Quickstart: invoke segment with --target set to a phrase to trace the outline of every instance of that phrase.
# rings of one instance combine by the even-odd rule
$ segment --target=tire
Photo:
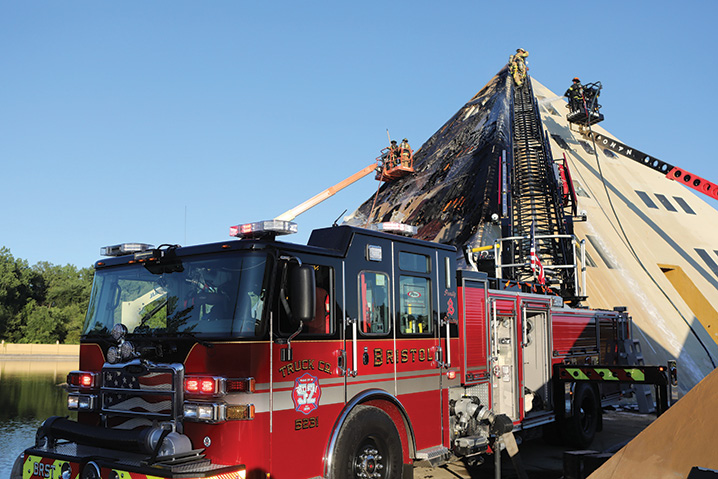
[[[333,479],[352,479],[357,478],[374,479],[378,478],[387,479],[401,479],[403,463],[401,440],[398,431],[390,417],[379,408],[359,405],[349,415],[338,435],[329,477]]]
[[[599,426],[601,410],[600,409],[600,400],[595,390],[590,384],[584,383],[577,383],[573,395],[573,415],[565,420],[563,427],[564,438],[567,446],[583,449],[588,447],[592,443]]]

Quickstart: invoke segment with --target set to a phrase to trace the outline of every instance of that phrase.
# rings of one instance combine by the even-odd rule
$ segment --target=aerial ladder
[[[512,122],[513,126],[512,153],[506,169],[511,173],[509,216],[502,219],[501,277],[521,282],[536,281],[535,272],[528,266],[532,244],[543,265],[547,284],[560,290],[560,294],[569,302],[579,302],[582,298],[577,287],[577,270],[572,218],[565,200],[569,197],[564,190],[561,178],[569,174],[566,161],[561,173],[554,162],[546,134],[543,130],[538,105],[528,76],[522,87],[513,89]]]
[[[566,105],[569,110],[566,118],[569,123],[577,124],[581,133],[601,146],[635,161],[663,174],[668,178],[709,196],[714,199],[718,199],[718,185],[678,167],[672,165],[632,147],[626,145],[614,139],[592,131],[590,126],[604,120],[604,116],[600,111],[601,105],[597,102],[602,86],[600,81],[582,85],[580,101],[577,108],[570,102]]]
[[[587,136],[595,141],[597,145],[601,146],[635,161],[663,174],[668,178],[709,196],[715,200],[718,200],[718,185],[685,170],[658,159],[641,151],[626,145],[614,139],[595,132],[588,132]]]

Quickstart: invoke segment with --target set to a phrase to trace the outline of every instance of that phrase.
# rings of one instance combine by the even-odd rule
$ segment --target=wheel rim
[[[375,479],[384,477],[385,467],[385,458],[376,442],[371,439],[367,439],[357,450],[353,466],[354,472],[354,477],[368,479]]]

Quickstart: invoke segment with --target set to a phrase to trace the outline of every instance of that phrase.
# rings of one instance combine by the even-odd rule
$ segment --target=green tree
[[[60,316],[49,308],[44,306],[38,306],[33,299],[25,307],[21,314],[22,322],[23,326],[22,331],[22,337],[18,338],[13,338],[13,342],[28,343],[53,343],[57,341],[63,342],[66,335],[65,328]]]
[[[0,338],[15,342],[32,343],[79,342],[82,324],[88,304],[94,272],[92,268],[79,269],[72,265],[59,266],[46,262],[40,262],[30,268],[26,261],[14,258],[8,249],[3,246],[0,250]]]
[[[20,325],[18,316],[28,302],[34,298],[33,286],[37,281],[35,274],[28,266],[26,261],[14,258],[7,247],[0,247],[0,337],[4,337],[15,332]]]

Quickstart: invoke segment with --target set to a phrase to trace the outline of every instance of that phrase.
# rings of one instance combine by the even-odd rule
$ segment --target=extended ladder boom
[[[370,174],[375,171],[377,167],[377,163],[371,163],[356,173],[336,184],[328,188],[297,206],[276,217],[275,220],[291,221],[304,212],[329,198],[339,191]]]
[[[718,200],[718,185],[682,169],[665,162],[619,142],[616,140],[592,131],[593,139],[600,145],[646,166],[659,172],[664,173],[667,178],[677,181],[684,185]]]
[[[511,227],[502,229],[502,238],[513,243],[502,245],[502,262],[508,270],[505,277],[520,281],[532,281],[534,274],[529,265],[532,225],[535,225],[535,252],[543,263],[548,281],[560,287],[562,296],[569,301],[578,300],[577,281],[574,267],[575,257],[570,237],[573,233],[571,224],[567,221],[563,201],[563,192],[560,188],[550,148],[545,136],[538,107],[529,77],[522,88],[514,88],[512,117],[513,137],[513,162],[508,167],[511,171],[511,204],[510,219],[504,224]]]

